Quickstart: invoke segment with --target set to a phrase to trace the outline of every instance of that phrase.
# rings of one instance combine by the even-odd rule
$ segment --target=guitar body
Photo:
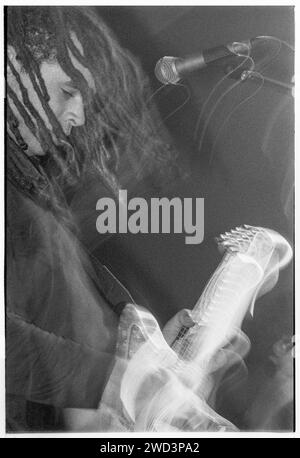
[[[233,354],[231,342],[235,339],[235,350],[242,358],[248,349],[247,340],[242,335],[240,327],[247,310],[252,306],[257,295],[260,290],[264,292],[273,287],[279,271],[292,257],[291,248],[286,240],[274,231],[247,226],[225,234],[218,241],[225,254],[223,259],[194,308],[192,313],[197,324],[190,328],[182,328],[171,347],[166,342],[156,320],[150,312],[140,306],[129,304],[124,308],[120,320],[115,363],[108,383],[103,394],[97,415],[97,430],[102,431],[150,431],[159,432],[182,431],[236,431],[236,427],[219,415],[208,405],[209,396],[216,387],[216,373],[223,364],[225,368],[227,355]],[[237,359],[231,358],[230,363],[234,363]]]
[[[158,361],[163,353],[162,347],[169,356],[172,352],[177,360],[177,357],[165,341],[163,337],[158,324],[153,315],[144,308],[133,304],[127,304],[122,313],[119,322],[118,337],[116,349],[115,362],[109,381],[105,389],[99,409],[99,430],[108,431],[135,431],[135,423],[127,413],[123,402],[124,394],[124,389],[126,397],[126,391],[130,392],[130,387],[123,383],[126,372],[128,368],[128,363],[135,357],[136,362],[142,352],[147,351],[148,355],[143,356],[144,363],[148,363],[152,360]],[[136,370],[138,378],[146,378],[146,369],[144,366],[142,371]],[[147,358],[151,352],[151,360]]]
[[[190,362],[182,360],[166,342],[156,321],[152,314],[143,307],[127,303],[120,320],[115,364],[108,383],[104,392],[97,416],[99,421],[98,430],[105,431],[158,431],[199,430],[199,423],[203,424],[200,430],[204,429],[213,431],[224,430],[237,431],[232,424],[216,414],[189,386],[195,384],[195,380],[200,383],[201,371]]]

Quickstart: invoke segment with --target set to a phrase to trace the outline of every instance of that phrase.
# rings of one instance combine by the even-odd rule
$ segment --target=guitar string
[[[210,297],[216,297],[220,288],[220,284],[221,282],[225,283],[226,278],[230,273],[230,263],[232,259],[236,257],[236,252],[231,252],[227,250],[218,268],[213,276],[208,283],[204,291],[199,300],[196,304],[193,311],[197,311],[198,316],[201,316],[202,312],[202,319],[207,315],[212,308],[211,305],[214,300]],[[191,347],[185,343],[183,347],[183,342],[188,342],[188,336],[186,336],[186,340],[181,343],[181,349],[180,346],[180,340],[179,342],[179,346],[180,356],[184,357],[193,355]],[[231,295],[233,292],[236,296],[238,293],[233,289],[227,288]],[[185,333],[193,333],[193,328],[189,329],[189,327]],[[205,307],[207,304],[207,297],[209,300],[209,305]],[[223,274],[223,280],[220,281],[220,278]],[[248,243],[252,239],[248,237]],[[230,280],[229,283],[233,283]]]
[[[210,293],[210,289],[213,289],[212,282],[214,282],[214,284],[218,281],[217,274],[218,276],[218,271],[221,271],[224,267],[225,257],[229,255],[225,254],[221,262],[214,275],[209,281],[206,286],[201,296],[194,307],[192,311],[193,317],[195,321],[196,315],[197,313],[199,322],[200,318],[201,312],[204,309],[207,302],[207,297]],[[178,334],[177,339],[184,337],[189,330],[189,328],[185,327],[182,327]],[[197,321],[196,319],[196,323],[199,324]]]
[[[228,264],[234,255],[236,253],[225,253],[225,254],[220,264],[215,273],[206,286],[203,293],[200,298],[197,302],[193,310],[194,314],[198,314],[198,322],[196,321],[198,325],[201,321],[201,312],[203,317],[207,311],[207,307],[204,306],[207,305],[207,297],[210,296],[210,297],[214,295],[220,281],[221,274],[227,275],[226,268]],[[186,357],[191,355],[190,345],[187,334],[191,333],[193,328],[188,328],[184,332],[186,339],[183,341],[178,340],[177,347],[179,346],[178,350],[180,355],[184,360]]]
[[[222,268],[221,272],[217,273],[213,276],[214,282],[209,293],[212,297],[209,301],[209,305],[204,311],[204,317],[207,312],[213,311],[211,305],[213,302],[216,295],[220,289],[220,283],[225,282],[227,277],[231,275],[230,264],[231,256],[228,261],[225,265],[220,265]],[[195,342],[193,342],[193,348],[186,335],[186,340],[182,342],[180,356],[182,356],[185,360],[189,358],[194,355]],[[236,282],[232,282],[232,280],[229,280],[229,284],[234,284],[235,288],[226,288],[226,290],[230,292],[231,296],[233,292],[233,294],[239,297],[239,293],[236,291]],[[219,280],[223,273],[223,278],[221,281]],[[226,310],[222,309],[222,313],[226,313]],[[190,332],[193,332],[192,327]],[[214,308],[217,306],[214,304]],[[236,299],[233,301],[236,302]]]

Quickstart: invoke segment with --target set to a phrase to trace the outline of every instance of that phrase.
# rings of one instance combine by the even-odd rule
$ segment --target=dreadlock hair
[[[51,174],[55,170],[57,179],[67,183],[76,183],[87,171],[100,174],[105,183],[116,193],[119,188],[134,180],[140,180],[151,174],[164,181],[173,168],[173,151],[159,135],[157,114],[154,116],[146,101],[149,95],[148,82],[135,58],[126,50],[121,47],[109,29],[91,8],[79,7],[11,7],[7,7],[7,43],[14,47],[24,70],[28,75],[51,125],[52,135],[48,130],[44,121],[30,102],[26,89],[22,84],[20,76],[8,57],[8,64],[21,89],[22,101],[18,98],[12,89],[8,87],[8,96],[17,108],[27,126],[40,142],[43,149],[52,162]],[[73,81],[81,92],[85,107],[85,125],[72,130],[71,136],[67,138],[49,105],[49,96],[40,71],[40,64],[46,60],[55,60]],[[92,92],[82,74],[72,64],[70,53],[85,67],[89,70],[95,82],[96,92]],[[9,103],[7,109],[7,118],[11,130],[22,146],[22,139]],[[76,36],[82,47],[82,53],[74,44],[72,33]],[[53,134],[57,140],[53,142]]]

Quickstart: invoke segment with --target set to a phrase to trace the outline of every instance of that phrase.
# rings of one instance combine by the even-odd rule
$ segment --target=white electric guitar
[[[279,234],[273,230],[257,227],[243,226],[222,235],[217,240],[219,246],[224,253],[223,259],[212,276],[192,311],[193,319],[197,324],[190,328],[182,328],[171,346],[166,343],[156,320],[151,313],[144,308],[129,303],[123,311],[120,320],[115,363],[101,401],[93,427],[99,431],[151,431],[155,432],[188,431],[237,431],[236,427],[213,410],[209,401],[221,369],[230,365],[228,355],[234,354],[228,350],[234,348],[242,356],[248,351],[247,340],[240,330],[243,319],[247,311],[252,308],[258,294],[262,295],[273,287],[277,280],[279,270],[291,260],[292,250],[288,242]]]

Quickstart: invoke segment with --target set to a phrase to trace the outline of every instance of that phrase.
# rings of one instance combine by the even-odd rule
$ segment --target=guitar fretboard
[[[217,349],[221,347],[229,336],[234,326],[238,326],[246,311],[252,296],[255,288],[259,283],[262,277],[263,271],[255,260],[249,257],[243,257],[238,253],[227,252],[216,270],[207,284],[201,296],[197,302],[192,312],[193,317],[196,324],[193,328],[182,328],[179,333],[172,346],[173,349],[181,358],[190,360],[195,359],[207,358],[211,356]]]

